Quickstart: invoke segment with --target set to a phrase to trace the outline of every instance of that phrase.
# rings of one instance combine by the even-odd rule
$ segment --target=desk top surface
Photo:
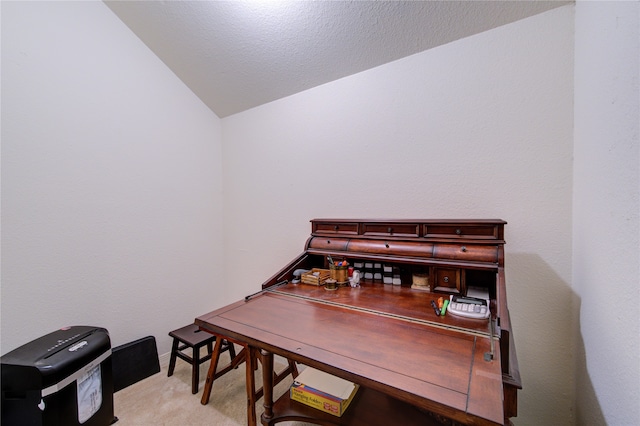
[[[245,300],[240,301],[196,318],[196,324],[210,331],[303,363],[388,394],[422,408],[465,423],[482,424],[503,424],[502,379],[499,350],[494,351],[493,359],[485,361],[485,353],[492,351],[487,321],[435,317],[429,303],[437,295],[420,293],[407,288],[385,285],[356,288],[345,287],[329,292],[321,287],[287,284]]]

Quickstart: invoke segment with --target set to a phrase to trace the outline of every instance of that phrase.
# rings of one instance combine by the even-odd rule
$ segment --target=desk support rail
[[[285,280],[274,284],[274,285],[262,290],[252,294],[245,296],[244,300],[247,301],[254,297],[262,294],[268,292],[275,290],[276,288],[286,284],[290,281],[286,280]]]

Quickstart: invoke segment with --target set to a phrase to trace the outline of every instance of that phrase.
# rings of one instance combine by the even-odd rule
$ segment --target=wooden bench
[[[191,324],[168,333],[173,339],[173,341],[168,372],[168,377],[172,376],[174,371],[177,357],[188,362],[192,367],[192,393],[197,394],[199,386],[199,365],[211,359],[213,352],[213,344],[216,340],[216,336],[201,330],[196,324]],[[224,340],[220,340],[220,352],[229,351],[232,359],[236,357],[235,349],[232,344]],[[203,346],[207,346],[207,353],[204,357],[200,358],[200,350]],[[182,352],[189,347],[192,351],[192,355],[190,356]]]

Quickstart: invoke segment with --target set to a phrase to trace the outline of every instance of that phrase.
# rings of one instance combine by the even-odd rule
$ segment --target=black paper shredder
[[[113,397],[113,384],[111,358],[111,344],[108,332],[105,328],[86,326],[70,326],[53,332],[28,343],[0,357],[1,377],[1,426],[23,425],[46,426],[61,425],[105,426],[113,423],[118,419],[114,416]]]

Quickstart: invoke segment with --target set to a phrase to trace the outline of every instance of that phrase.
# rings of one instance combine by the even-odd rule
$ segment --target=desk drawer
[[[498,247],[490,245],[482,245],[448,244],[435,244],[433,252],[433,257],[441,259],[447,259],[463,261],[484,262],[497,263],[498,259]]]
[[[321,237],[314,237],[309,244],[309,248],[314,249],[343,251],[347,250],[347,246],[349,241],[348,239],[337,238]]]
[[[459,294],[465,292],[463,286],[462,273],[460,269],[448,268],[434,268],[434,283],[433,290],[439,292],[443,292]]]
[[[402,256],[428,258],[432,257],[433,248],[433,244],[429,243],[416,243],[401,241],[389,241],[365,240],[350,240],[348,247],[349,252],[377,254],[391,256]]]
[[[425,237],[468,238],[498,239],[498,226],[489,224],[485,225],[481,224],[470,225],[462,224],[425,224]]]
[[[358,235],[358,223],[352,222],[320,222],[312,222],[312,232],[316,234],[324,234],[333,235],[337,234],[350,235]]]
[[[362,232],[366,236],[384,236],[407,237],[418,237],[420,226],[418,223],[364,223]]]

